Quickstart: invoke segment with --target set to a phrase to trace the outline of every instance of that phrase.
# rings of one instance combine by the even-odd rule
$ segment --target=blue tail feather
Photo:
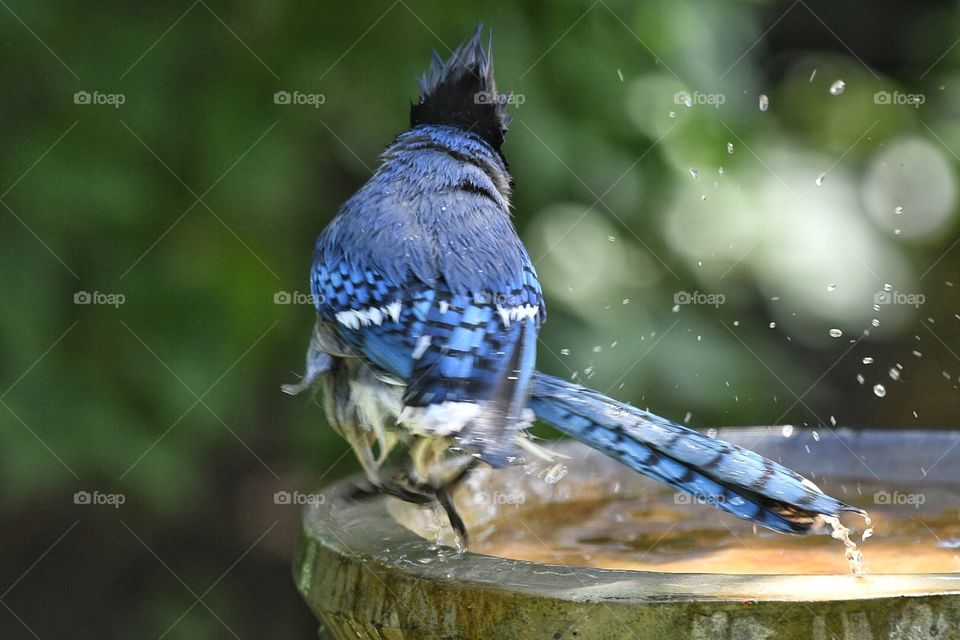
[[[810,533],[821,527],[820,515],[836,516],[843,511],[863,512],[823,493],[812,483],[794,472],[749,450],[721,441],[567,381],[536,372],[532,384],[531,407],[537,417],[564,433],[616,458],[636,470],[670,486],[694,495],[700,500],[776,531],[787,533]]]

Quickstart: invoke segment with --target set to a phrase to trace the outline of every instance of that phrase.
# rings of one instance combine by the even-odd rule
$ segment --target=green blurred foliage
[[[281,396],[278,385],[297,379],[313,316],[310,306],[273,304],[276,292],[305,292],[313,240],[342,202],[367,178],[385,144],[406,127],[415,82],[433,48],[444,56],[481,20],[493,27],[499,88],[523,96],[504,149],[516,178],[515,218],[543,279],[551,319],[542,331],[540,366],[678,419],[701,427],[782,422],[878,426],[953,425],[958,407],[957,204],[959,48],[951,48],[959,19],[949,4],[900,5],[588,1],[451,3],[413,0],[343,4],[269,1],[75,5],[11,0],[0,12],[3,121],[0,310],[0,504],[8,539],[2,574],[13,588],[4,599],[40,637],[158,637],[212,584],[206,603],[192,608],[167,637],[230,637],[218,617],[240,637],[309,636],[314,623],[299,602],[286,569],[297,528],[297,508],[273,503],[273,492],[310,489],[357,469],[314,401]],[[884,217],[871,192],[893,180],[910,194],[902,220]],[[922,307],[872,306],[885,282],[898,291],[925,294]],[[77,506],[70,498],[76,490],[124,493],[123,508]],[[73,304],[79,291],[123,294],[121,307]],[[274,104],[276,91],[324,94],[321,106]],[[681,291],[723,294],[720,307],[673,304]],[[923,93],[922,106],[876,104],[875,92]],[[78,90],[125,96],[120,107],[74,103]],[[720,107],[676,102],[680,91],[724,95]],[[3,613],[0,636],[32,637],[18,619]],[[842,77],[847,90],[831,96],[828,87]],[[882,400],[870,390],[879,381],[889,390]],[[885,150],[910,148],[917,154],[884,156]],[[769,95],[769,111],[756,108],[759,94]],[[903,366],[898,382],[885,372]]]

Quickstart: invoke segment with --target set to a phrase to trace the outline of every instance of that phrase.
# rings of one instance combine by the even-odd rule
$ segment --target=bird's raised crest
[[[427,124],[449,125],[459,127],[478,134],[498,150],[502,144],[509,122],[507,107],[508,96],[496,93],[492,54],[492,31],[485,51],[482,42],[483,23],[477,26],[472,37],[460,44],[445,62],[434,50],[430,66],[418,80],[420,91],[419,101],[411,106],[411,127]]]

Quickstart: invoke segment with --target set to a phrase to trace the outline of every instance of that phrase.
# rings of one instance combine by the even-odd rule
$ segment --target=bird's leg
[[[456,536],[456,544],[458,551],[463,552],[467,550],[469,542],[469,538],[465,523],[457,511],[451,499],[449,486],[434,489],[434,495],[437,501],[443,509]]]
[[[462,518],[457,511],[452,500],[452,493],[455,488],[468,477],[469,473],[473,470],[480,460],[472,457],[442,486],[433,488],[434,496],[447,515],[449,522],[457,537],[457,548],[462,552],[467,550],[469,542],[469,536]]]
[[[411,451],[412,467],[410,471],[410,481],[417,491],[431,495],[443,510],[456,537],[456,546],[461,552],[466,550],[469,538],[465,523],[457,511],[452,499],[452,493],[456,486],[464,480],[479,461],[472,457],[451,475],[447,471],[444,459],[450,444],[449,441],[433,438],[420,438],[413,446]]]
[[[390,481],[377,484],[355,485],[347,495],[348,499],[360,501],[384,495],[388,495],[409,503],[420,505],[427,505],[434,500],[432,493],[426,493],[407,487],[404,483],[397,481]]]
[[[434,502],[442,508],[456,537],[456,547],[462,551],[466,550],[469,538],[465,523],[457,511],[452,499],[452,491],[468,477],[471,470],[475,468],[479,460],[472,457],[463,464],[452,476],[438,477],[438,453],[446,448],[445,444],[441,446],[436,440],[420,439],[414,445],[412,455],[414,463],[412,469],[390,481],[372,482],[368,485],[354,487],[347,497],[354,500],[363,500],[383,495],[388,495],[416,505],[426,505]]]

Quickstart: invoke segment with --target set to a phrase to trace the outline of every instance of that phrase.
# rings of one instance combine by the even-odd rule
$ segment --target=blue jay
[[[535,371],[537,334],[547,315],[536,270],[510,219],[511,179],[501,147],[509,120],[506,96],[496,92],[490,46],[484,51],[480,28],[444,62],[436,53],[419,83],[421,96],[411,108],[411,127],[388,146],[374,175],[344,204],[316,242],[310,282],[318,315],[307,355],[306,373],[301,383],[283,387],[291,395],[316,386],[321,392],[329,423],[353,448],[373,489],[417,504],[440,503],[464,544],[467,533],[448,492],[478,461],[496,467],[539,459],[553,463],[555,455],[529,438],[527,430],[536,418],[645,474],[738,516],[783,533],[805,533],[819,530],[824,516],[835,517],[843,511],[863,512],[827,495],[802,476],[749,450],[712,438],[587,388]],[[405,445],[411,458],[408,470],[393,479],[382,476],[384,462],[397,445]],[[451,474],[449,460],[451,450],[467,461]]]

